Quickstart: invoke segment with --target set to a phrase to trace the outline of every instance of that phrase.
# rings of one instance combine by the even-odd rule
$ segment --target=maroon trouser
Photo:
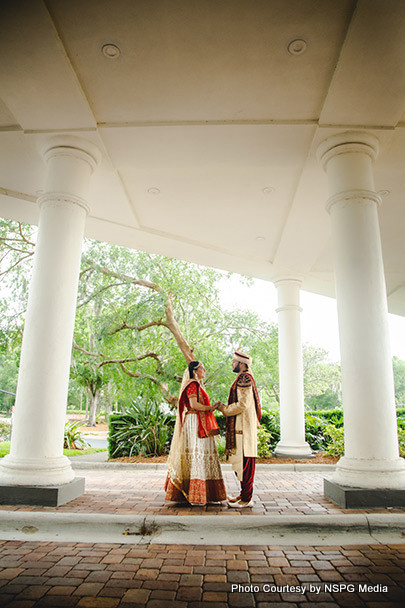
[[[241,482],[241,501],[245,502],[249,502],[251,500],[253,493],[253,485],[255,473],[255,465],[256,457],[247,457],[243,456],[243,476]]]

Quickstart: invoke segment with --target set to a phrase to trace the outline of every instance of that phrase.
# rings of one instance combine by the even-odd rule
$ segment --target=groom
[[[255,463],[257,455],[257,432],[258,422],[261,418],[261,407],[256,384],[250,369],[252,358],[239,349],[233,354],[232,369],[237,375],[236,379],[231,386],[227,406],[219,401],[216,405],[218,410],[222,412],[227,418],[226,423],[226,445],[225,452],[241,484],[241,492],[239,496],[228,499],[228,506],[234,508],[244,508],[253,506],[253,486],[255,471]]]

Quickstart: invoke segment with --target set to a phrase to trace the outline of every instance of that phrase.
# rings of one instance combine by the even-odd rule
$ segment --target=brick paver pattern
[[[323,496],[323,480],[325,476],[322,472],[282,472],[257,471],[255,479],[254,494],[255,504],[253,508],[238,510],[227,508],[226,503],[220,506],[194,506],[165,503],[163,486],[167,470],[113,470],[97,469],[76,471],[76,475],[86,477],[86,491],[84,495],[69,503],[56,508],[50,507],[0,506],[0,510],[37,511],[48,511],[126,514],[163,515],[183,514],[188,515],[207,513],[223,515],[241,515],[245,516],[262,514],[299,515],[324,515],[342,513],[405,513],[405,508],[344,510]],[[225,471],[224,477],[228,494],[235,495],[239,490],[239,485],[232,471]]]
[[[387,546],[237,546],[141,545],[0,541],[0,605],[12,608],[60,607],[101,608],[131,607],[162,608],[169,606],[176,608],[254,608],[391,608],[405,606],[405,545]]]

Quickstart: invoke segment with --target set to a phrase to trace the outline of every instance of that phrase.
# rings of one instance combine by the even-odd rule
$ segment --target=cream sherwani
[[[236,437],[236,453],[229,456],[229,461],[239,480],[242,480],[243,474],[243,457],[257,457],[257,429],[259,425],[257,418],[254,395],[251,378],[242,372],[238,375],[236,387],[237,401],[228,405],[222,405],[219,409],[226,417],[236,415],[235,425]]]

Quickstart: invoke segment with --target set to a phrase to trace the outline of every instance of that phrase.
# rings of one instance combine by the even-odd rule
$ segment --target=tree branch
[[[79,308],[86,305],[87,304],[93,299],[105,291],[111,288],[121,286],[119,285],[123,285],[126,283],[112,283],[102,288],[89,296],[81,303],[76,307]]]
[[[22,231],[22,226],[21,222],[18,222],[18,226],[20,235],[24,242],[29,245],[35,247],[35,244],[29,241],[25,236]]]
[[[150,281],[139,279],[115,272],[107,268],[104,268],[90,262],[89,265],[103,274],[117,278],[122,281],[123,281],[151,289],[160,294],[165,294],[167,299],[165,306],[166,320],[163,324],[169,329],[176,341],[187,362],[188,363],[194,359],[194,354],[182,333],[174,314],[172,298],[171,294],[166,294],[163,288],[159,285]]]
[[[87,355],[95,358],[100,357],[104,359],[104,360],[97,364],[97,369],[105,365],[114,364],[118,364],[122,365],[123,363],[134,362],[143,360],[147,358],[154,358],[161,366],[161,359],[156,353],[152,352],[148,352],[139,356],[135,357],[119,359],[106,359],[104,353],[96,353],[88,351],[81,347],[73,340],[73,347],[81,352]]]
[[[91,267],[105,275],[114,277],[126,283],[130,283],[148,288],[153,290],[159,293],[163,293],[164,290],[157,284],[146,280],[140,279],[123,274],[115,272],[107,268],[99,266],[93,263],[88,262]]]
[[[168,390],[168,385],[160,381],[156,378],[148,374],[143,374],[139,371],[135,372],[131,372],[131,371],[127,369],[123,363],[120,364],[122,371],[131,377],[138,378],[144,378],[149,380],[155,384],[159,387],[164,398],[172,407],[177,407],[178,400],[176,396],[170,394]]]
[[[81,347],[77,345],[77,344],[73,338],[73,346],[75,349],[80,351],[89,356],[96,357],[102,357],[105,356],[101,353],[94,353],[87,351]]]
[[[167,325],[166,325],[173,335],[178,345],[186,360],[187,364],[191,361],[195,359],[194,355],[193,350],[188,344],[183,335],[178,324],[177,320],[175,319],[171,296],[168,296],[165,308]]]
[[[157,320],[159,321],[152,321],[143,325],[139,326],[129,325],[125,322],[120,326],[109,332],[109,335],[114,335],[114,334],[127,329],[132,330],[142,331],[150,327],[155,326],[166,326],[167,328],[167,323],[161,320]]]
[[[147,358],[152,358],[156,360],[160,365],[161,362],[159,357],[156,353],[150,352],[145,354],[144,354],[134,358],[114,359],[106,360],[101,362],[97,367],[101,367],[108,364],[117,364],[117,363],[121,365],[124,363],[139,361],[143,360]]]
[[[6,270],[0,273],[0,276],[5,274],[10,271],[21,263],[26,259],[32,256],[33,256],[34,252],[32,252],[22,257],[15,263]]]

